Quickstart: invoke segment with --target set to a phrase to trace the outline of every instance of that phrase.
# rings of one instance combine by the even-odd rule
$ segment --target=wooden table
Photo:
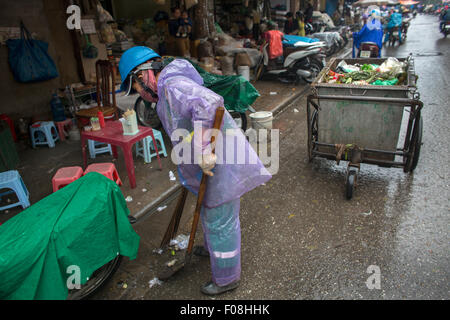
[[[81,131],[81,143],[82,147],[84,170],[87,166],[87,140],[92,140],[109,144],[111,144],[114,158],[118,159],[117,147],[121,147],[124,155],[126,166],[131,188],[136,188],[135,170],[132,149],[133,145],[147,137],[151,136],[153,140],[153,144],[156,151],[157,156],[160,168],[162,171],[162,166],[152,128],[139,126],[139,132],[135,135],[123,135],[123,128],[120,121],[107,121],[105,127],[98,131]]]

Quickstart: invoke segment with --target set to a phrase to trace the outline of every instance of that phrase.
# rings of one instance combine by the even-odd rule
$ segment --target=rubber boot
[[[202,286],[201,291],[203,293],[207,295],[212,295],[210,296],[222,294],[228,291],[230,291],[235,289],[239,286],[240,282],[241,281],[236,281],[228,285],[224,286],[220,286],[216,285],[213,281],[211,281]]]
[[[203,246],[195,246],[193,252],[195,255],[203,257],[210,257],[209,251]]]

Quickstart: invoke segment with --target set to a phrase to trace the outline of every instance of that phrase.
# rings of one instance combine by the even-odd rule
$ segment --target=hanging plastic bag
[[[86,45],[85,46],[83,49],[83,56],[86,58],[94,59],[98,57],[98,48],[93,45],[89,40],[89,38],[87,34],[85,34]]]
[[[55,78],[59,76],[56,66],[54,62],[48,53],[48,43],[41,41],[32,39],[31,35],[22,22],[21,23],[21,39],[10,39],[6,41],[9,51],[9,63],[15,79],[16,81],[25,83],[43,81]]]

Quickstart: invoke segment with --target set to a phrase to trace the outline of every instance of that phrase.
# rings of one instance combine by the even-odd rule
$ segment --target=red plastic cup
[[[106,127],[105,126],[105,121],[103,113],[100,111],[98,111],[98,117],[101,129],[102,128]]]

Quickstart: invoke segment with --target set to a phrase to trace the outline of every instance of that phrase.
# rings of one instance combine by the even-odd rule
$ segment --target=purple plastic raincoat
[[[241,266],[240,261],[240,224],[239,220],[240,200],[241,196],[260,185],[270,180],[271,176],[262,163],[242,132],[237,126],[230,114],[226,110],[221,129],[223,139],[217,139],[216,154],[218,158],[213,177],[208,177],[208,183],[201,213],[205,245],[210,254],[213,281],[220,286],[224,286],[240,279]],[[202,175],[202,171],[198,164],[194,163],[196,155],[194,151],[199,149],[206,154],[209,146],[208,139],[201,139],[203,130],[212,128],[217,107],[223,106],[223,98],[212,91],[203,86],[203,78],[187,60],[176,59],[163,69],[158,80],[158,97],[157,111],[165,130],[172,139],[177,154],[185,156],[185,152],[192,154],[183,158],[188,160],[178,165],[178,171],[181,183],[189,190],[197,195]]]
[[[216,110],[219,106],[223,106],[223,97],[202,86],[203,79],[191,64],[187,60],[176,59],[163,69],[158,80],[158,92],[159,100],[157,106],[158,115],[168,135],[172,137],[172,141],[175,146],[181,141],[172,135],[176,129],[182,129],[180,137],[185,136],[194,131],[194,124],[195,120],[204,128],[212,128]],[[270,179],[271,175],[265,168],[255,152],[228,112],[226,110],[221,130],[224,138],[221,147],[219,139],[216,149],[218,159],[217,164],[213,171],[215,176],[209,178],[207,190],[203,204],[210,209],[236,199]],[[194,143],[190,143],[192,150],[190,163],[179,164],[179,171],[182,184],[192,192],[197,193],[200,183],[202,171],[198,164],[194,163]],[[201,147],[203,151],[207,150],[208,145],[204,140]],[[195,135],[191,141],[197,141]],[[245,155],[245,162],[241,160]],[[184,143],[190,139],[184,139]]]

